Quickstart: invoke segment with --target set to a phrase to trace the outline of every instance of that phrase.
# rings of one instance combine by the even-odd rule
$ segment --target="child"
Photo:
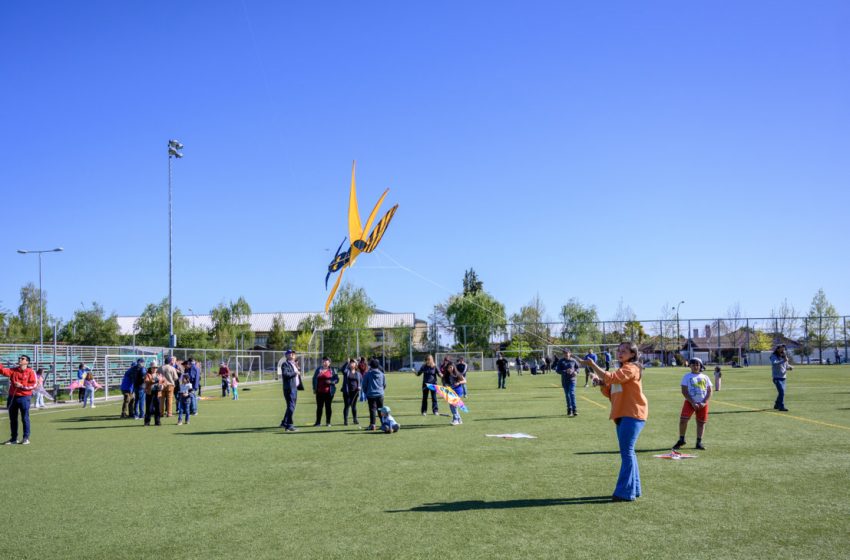
[[[184,374],[181,379],[180,382],[178,394],[178,418],[177,425],[180,425],[184,423],[188,425],[189,421],[189,416],[192,399],[193,387],[188,374]],[[181,416],[185,417],[185,422],[182,421]]]
[[[451,386],[451,387],[459,397],[465,396],[465,388],[466,380],[463,375],[458,372],[454,364],[448,363],[445,369],[444,377],[447,381],[447,385]],[[450,409],[452,413],[452,425],[457,425],[462,424],[462,420],[458,408],[450,404]]]
[[[715,385],[715,389],[716,391],[720,391],[721,387],[721,379],[722,375],[721,370],[721,369],[720,365],[716,366],[714,371]]]
[[[380,416],[381,426],[381,430],[385,433],[396,433],[400,428],[400,426],[391,415],[391,408],[384,406],[378,410]]]
[[[712,392],[712,384],[708,376],[702,373],[705,369],[702,362],[699,358],[691,358],[688,363],[691,371],[683,376],[681,383],[681,392],[685,399],[682,409],[679,426],[679,439],[673,447],[674,451],[686,444],[685,437],[688,422],[691,416],[696,412],[697,434],[696,449],[704,450],[702,439],[708,418],[709,402]]]
[[[231,375],[231,386],[232,400],[238,400],[238,389],[239,381],[238,374],[234,371]]]
[[[44,379],[43,368],[39,368],[36,372],[36,388],[34,392],[36,399],[35,408],[45,408],[44,399]]]
[[[91,408],[95,408],[94,401],[94,396],[96,385],[91,371],[88,371],[83,382],[85,393],[83,404],[84,409],[88,403]]]

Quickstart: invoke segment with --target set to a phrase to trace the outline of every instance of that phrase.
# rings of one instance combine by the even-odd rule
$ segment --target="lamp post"
[[[173,318],[172,270],[173,223],[172,214],[172,158],[179,159],[184,156],[179,150],[183,149],[183,144],[176,140],[168,140],[168,209],[169,231],[169,264],[168,281],[169,329],[169,348],[176,348],[176,338],[174,333]]]
[[[16,250],[20,254],[38,254],[39,278],[39,335],[40,347],[43,347],[43,301],[42,278],[42,254],[52,252],[62,252],[64,249],[60,247],[48,250]]]
[[[678,303],[676,307],[676,311],[677,333],[677,337],[676,342],[677,350],[680,344],[680,330],[679,311],[681,304],[685,303],[684,299]]]

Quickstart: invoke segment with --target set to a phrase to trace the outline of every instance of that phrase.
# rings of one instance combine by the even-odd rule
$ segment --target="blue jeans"
[[[191,401],[190,404],[190,413],[194,415],[198,413],[198,392],[199,388],[195,387],[193,392],[190,396]]]
[[[30,434],[30,423],[29,412],[31,400],[31,396],[15,396],[10,399],[8,404],[9,410],[11,437],[12,440],[17,440],[18,430],[18,411],[20,411],[23,427],[23,439],[28,439]]]
[[[191,406],[192,398],[191,394],[188,396],[179,396],[178,399],[177,410],[178,408],[178,422],[181,421],[181,414],[183,419],[187,424],[189,421],[189,414]]]
[[[286,409],[284,417],[281,423],[282,427],[289,428],[294,426],[294,414],[297,402],[297,390],[289,390],[284,386],[284,394],[286,405]]]
[[[93,407],[94,405],[94,395],[95,389],[91,387],[87,387],[85,390],[83,406],[85,408],[87,403],[88,404]]]
[[[645,421],[629,417],[622,417],[617,420],[617,431],[621,460],[621,466],[615,490],[614,496],[627,500],[633,500],[641,495],[641,485],[638,465],[635,450],[635,446],[640,433],[645,425]]]
[[[576,404],[575,392],[576,384],[576,378],[572,378],[562,375],[562,384],[565,394],[568,411],[577,411]]]
[[[136,395],[133,412],[134,417],[139,419],[144,418],[146,411],[146,394],[143,388],[136,388]]]
[[[778,394],[775,403],[774,408],[780,409],[785,407],[784,403],[785,389],[786,379],[774,378],[773,382],[776,387]]]

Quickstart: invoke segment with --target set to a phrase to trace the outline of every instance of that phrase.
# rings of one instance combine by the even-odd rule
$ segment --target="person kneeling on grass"
[[[685,437],[688,423],[692,415],[696,412],[697,438],[696,449],[705,450],[702,441],[708,417],[709,403],[712,393],[712,383],[708,376],[703,373],[704,368],[702,361],[698,358],[691,358],[689,362],[690,372],[684,375],[681,382],[681,392],[685,399],[682,409],[679,425],[679,438],[672,449],[677,450],[686,444]]]
[[[391,415],[391,408],[384,406],[378,410],[380,417],[381,427],[380,429],[385,433],[396,433],[400,428],[400,426]]]

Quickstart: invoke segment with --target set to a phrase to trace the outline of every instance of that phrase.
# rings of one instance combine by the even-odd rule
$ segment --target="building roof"
[[[274,312],[272,313],[254,313],[248,319],[252,332],[267,332],[271,330],[274,318],[278,316],[282,318],[285,331],[296,331],[300,323],[305,319],[318,315],[327,320],[328,314],[321,312]],[[384,312],[371,315],[367,323],[368,328],[375,329],[401,327],[411,328],[422,321],[415,320],[415,313],[391,313]],[[211,315],[184,315],[190,326],[198,328],[209,329],[213,326]],[[121,334],[126,335],[132,335],[134,331],[134,326],[139,316],[119,316],[117,318]]]

